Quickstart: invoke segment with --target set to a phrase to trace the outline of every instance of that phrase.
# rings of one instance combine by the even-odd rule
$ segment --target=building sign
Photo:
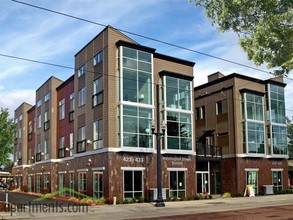
[[[123,156],[123,161],[126,162],[131,163],[135,162],[142,163],[144,162],[144,158],[143,157],[129,156]]]
[[[190,156],[186,157],[178,156],[180,157],[172,156],[164,156],[162,157],[164,161],[171,161],[172,165],[183,165],[183,162],[186,161],[191,161],[191,157]]]

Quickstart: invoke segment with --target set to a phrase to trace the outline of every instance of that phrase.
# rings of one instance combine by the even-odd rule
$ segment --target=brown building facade
[[[264,81],[238,74],[233,74],[226,76],[218,72],[209,76],[208,83],[195,88],[195,116],[197,147],[197,163],[205,163],[207,180],[209,189],[213,192],[216,190],[223,192],[230,192],[235,195],[244,192],[246,185],[253,185],[256,194],[261,193],[267,185],[272,186],[275,191],[288,188],[288,171],[287,160],[288,158],[286,132],[284,91],[285,85],[281,77],[267,80]],[[222,160],[214,160],[218,152],[222,152]]]

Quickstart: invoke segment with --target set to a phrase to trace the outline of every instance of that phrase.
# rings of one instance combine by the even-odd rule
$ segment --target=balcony
[[[222,157],[222,147],[218,146],[197,146],[196,150],[196,154],[198,159],[209,160],[220,160]]]

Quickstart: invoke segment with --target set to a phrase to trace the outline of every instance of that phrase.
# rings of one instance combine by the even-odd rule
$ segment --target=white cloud
[[[25,102],[29,104],[34,105],[35,101],[35,95],[36,91],[34,90],[14,90],[7,92],[5,92],[5,90],[4,86],[1,86],[0,89],[0,107],[3,108],[8,108],[10,116],[12,119],[14,116],[14,110],[20,106],[23,102]]]

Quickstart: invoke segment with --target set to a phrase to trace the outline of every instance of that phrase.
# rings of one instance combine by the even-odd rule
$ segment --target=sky
[[[106,25],[110,25],[116,28],[163,41],[239,63],[267,71],[265,64],[257,68],[253,62],[248,60],[246,54],[238,44],[238,35],[232,32],[220,33],[216,29],[204,15],[204,9],[194,5],[187,0],[60,0],[20,0],[24,2]],[[45,62],[74,68],[74,55],[100,32],[104,27],[24,5],[10,0],[0,0],[0,54]],[[54,76],[64,81],[73,75],[73,70],[0,56],[0,108],[9,108],[10,117],[14,117],[14,110],[24,102],[35,105],[35,92],[49,77]],[[197,86],[207,82],[207,76],[215,72],[219,71],[226,75],[233,73],[237,73],[263,80],[271,78],[272,75],[226,62],[216,59],[133,35],[126,34],[141,44],[149,47],[156,48],[156,52],[195,62],[194,73],[194,85]],[[293,76],[289,75],[289,79],[284,78],[287,85],[285,89],[286,97],[286,115],[291,118],[293,114]]]

